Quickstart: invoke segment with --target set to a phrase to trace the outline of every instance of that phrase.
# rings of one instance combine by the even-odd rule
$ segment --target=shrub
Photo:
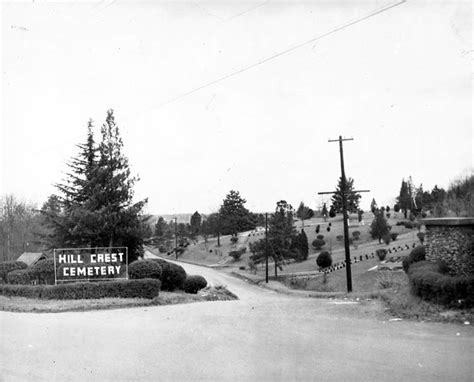
[[[232,251],[229,252],[229,256],[230,256],[235,260],[233,261],[238,261],[242,255],[246,252],[246,247],[244,247],[238,250]]]
[[[137,260],[129,264],[128,270],[130,279],[146,279],[144,278],[161,279],[162,275],[162,271],[161,267],[157,262],[149,260]]]
[[[405,227],[406,228],[411,229],[415,227],[415,224],[413,222],[409,221],[404,221],[403,224]]]
[[[178,289],[183,289],[183,285],[186,278],[186,273],[184,269],[180,266],[176,264],[168,262],[162,259],[151,259],[151,261],[154,261],[161,265],[162,269],[161,286],[162,290],[171,291]]]
[[[318,236],[317,234],[317,239],[320,240],[324,240],[324,235],[320,234]]]
[[[317,250],[319,250],[325,245],[325,241],[320,239],[316,239],[312,242],[312,246]]]
[[[426,259],[426,251],[424,246],[417,246],[411,251],[409,255],[403,258],[402,263],[403,269],[407,274],[411,264],[418,262],[423,261]]]
[[[326,251],[319,254],[316,260],[317,265],[321,268],[326,268],[332,265],[332,258],[329,252]]]
[[[60,300],[71,299],[95,299],[108,297],[119,298],[146,298],[151,299],[157,297],[159,294],[161,283],[158,279],[141,279],[139,280],[124,280],[100,282],[67,283],[56,285],[0,285],[0,294],[6,296],[10,297],[14,296],[41,299],[56,299]]]
[[[230,239],[231,243],[233,244],[237,243],[238,239],[238,237],[236,236],[232,236]]]
[[[0,262],[0,278],[3,282],[7,282],[7,274],[12,271],[16,270],[25,269],[28,267],[26,263],[18,261],[3,261],[5,262]]]
[[[423,244],[425,237],[425,233],[423,232],[419,232],[418,231],[417,236],[420,241],[422,245]]]
[[[184,283],[184,290],[186,293],[195,294],[200,290],[206,287],[207,286],[207,282],[205,278],[199,275],[192,275],[187,277]]]
[[[354,240],[359,240],[360,238],[361,232],[359,231],[353,231],[352,234]]]
[[[387,252],[387,250],[385,249],[377,249],[376,252],[376,254],[380,261],[382,261],[386,258]]]
[[[29,269],[19,269],[12,271],[7,274],[7,282],[10,284],[20,284],[27,285],[31,283],[31,278]]]
[[[54,260],[52,259],[45,259],[39,261],[30,267],[31,276],[32,280],[33,280],[40,284],[54,284],[55,279]]]
[[[392,234],[388,233],[386,234],[382,237],[382,238],[385,244],[388,245],[390,243],[391,239],[391,235]]]
[[[392,233],[390,234],[391,238],[392,241],[396,241],[397,237],[398,237],[398,233]]]
[[[435,303],[455,307],[468,308],[474,306],[474,275],[466,276],[451,276],[440,273],[438,264],[427,261],[421,261],[409,267],[408,275],[413,293],[425,300],[431,301]]]

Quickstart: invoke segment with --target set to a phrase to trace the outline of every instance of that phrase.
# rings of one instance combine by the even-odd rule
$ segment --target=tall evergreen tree
[[[219,216],[221,233],[225,235],[231,234],[235,235],[239,232],[255,229],[256,225],[253,215],[245,206],[246,200],[240,196],[238,191],[231,190],[224,200],[219,211]]]
[[[347,203],[347,211],[351,213],[356,213],[358,209],[361,196],[359,193],[354,193],[354,180],[351,178],[346,178],[346,186],[345,191]],[[342,177],[340,177],[337,185],[336,190],[331,199],[332,203],[332,206],[336,213],[342,213]]]
[[[297,258],[298,261],[303,261],[307,259],[308,258],[309,250],[308,239],[304,229],[301,229],[300,234],[299,232],[294,240],[293,245],[293,246],[298,253]]]
[[[277,202],[276,212],[269,217],[268,226],[268,248],[264,238],[254,243],[251,247],[253,253],[252,259],[256,264],[264,260],[266,255],[266,250],[268,250],[268,256],[273,259],[275,267],[275,276],[277,276],[277,268],[281,270],[284,262],[289,259],[299,259],[301,255],[297,241],[297,233],[293,224],[294,210],[292,206],[284,200]]]
[[[197,236],[200,232],[201,230],[202,218],[200,214],[199,214],[197,210],[191,217],[190,220],[190,224],[191,236],[193,237]]]
[[[127,158],[123,154],[123,146],[118,127],[115,123],[113,111],[109,110],[104,124],[101,129],[101,141],[98,147],[95,146],[92,130],[92,122],[88,123],[88,131],[86,143],[79,146],[80,151],[78,156],[72,159],[69,165],[70,171],[65,182],[57,185],[61,198],[62,212],[56,216],[46,213],[55,229],[55,237],[61,242],[51,243],[55,246],[94,246],[102,247],[125,246],[129,248],[129,261],[133,260],[142,253],[143,236],[146,229],[146,217],[142,216],[142,210],[147,200],[133,203],[133,186],[137,179],[131,176]]]
[[[373,198],[370,206],[371,210],[371,211],[374,215],[378,209],[378,206],[375,200],[375,198]]]
[[[402,179],[402,182],[399,195],[397,198],[397,203],[404,214],[404,217],[407,218],[407,213],[412,207],[412,203],[411,192],[409,184],[410,183]]]

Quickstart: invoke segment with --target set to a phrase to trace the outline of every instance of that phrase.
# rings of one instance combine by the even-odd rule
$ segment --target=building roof
[[[44,259],[47,257],[41,252],[25,252],[15,261],[20,261],[25,263],[29,266],[30,266],[34,264],[40,260]]]

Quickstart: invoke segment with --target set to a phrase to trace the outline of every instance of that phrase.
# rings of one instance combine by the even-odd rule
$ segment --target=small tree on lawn
[[[304,230],[302,229],[301,231],[296,237],[294,241],[294,247],[299,253],[298,259],[296,260],[302,261],[306,260],[308,258],[309,250],[308,239],[306,234]]]
[[[382,238],[389,233],[391,228],[389,224],[388,224],[383,212],[381,211],[376,211],[375,213],[375,217],[371,224],[370,229],[370,233],[372,238],[377,238],[379,242],[380,244],[382,239]]]
[[[327,208],[326,203],[324,203],[321,213],[324,219],[324,221],[326,221],[329,213]]]
[[[302,221],[302,227],[304,227],[304,220],[309,219],[314,215],[314,212],[307,206],[302,202],[300,202],[300,204],[296,212],[296,216]]]
[[[374,198],[373,198],[370,206],[371,210],[372,213],[375,214],[378,208],[377,204]]]
[[[332,265],[332,257],[330,253],[326,251],[319,254],[316,260],[316,262],[320,269],[324,271],[324,275],[323,282],[325,285],[326,281],[327,272],[324,270]]]

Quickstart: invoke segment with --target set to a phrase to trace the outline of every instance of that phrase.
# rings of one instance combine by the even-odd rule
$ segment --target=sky
[[[353,178],[356,189],[371,189],[362,196],[361,207],[367,210],[373,197],[379,205],[393,204],[403,179],[411,176],[415,184],[431,190],[435,184],[445,188],[457,177],[473,170],[472,95],[473,53],[472,40],[472,6],[470,1],[426,1],[410,0],[344,28],[338,28],[398,1],[351,1],[119,1],[88,2],[3,2],[1,12],[1,79],[2,113],[0,172],[0,195],[12,194],[25,201],[41,205],[68,170],[66,162],[78,153],[76,145],[85,141],[87,121],[92,118],[97,138],[108,109],[113,108],[132,170],[140,179],[135,186],[135,199],[148,198],[146,213],[168,214],[198,211],[205,214],[217,211],[229,190],[238,190],[247,201],[246,208],[260,212],[274,210],[277,201],[284,199],[296,208],[301,201],[315,209],[328,198],[316,193],[334,190],[340,175],[339,146],[328,139],[355,138],[344,143],[345,176]]]

